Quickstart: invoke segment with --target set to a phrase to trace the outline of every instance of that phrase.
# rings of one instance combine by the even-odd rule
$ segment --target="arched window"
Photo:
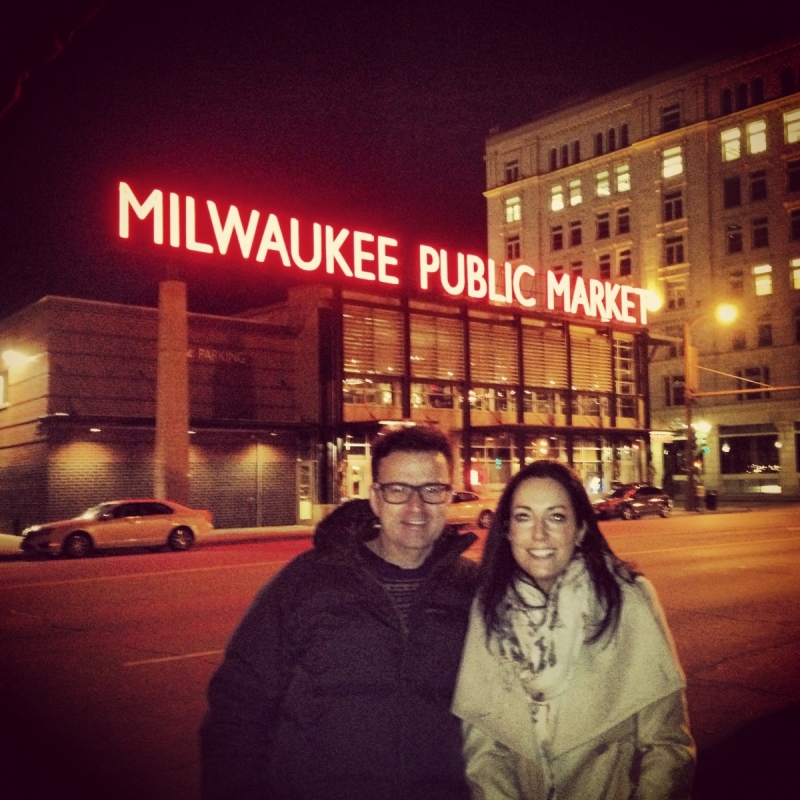
[[[629,128],[627,122],[621,126],[620,133],[620,147],[624,148],[629,146]]]
[[[764,103],[763,80],[761,77],[756,77],[751,82],[751,100],[753,105]]]
[[[550,167],[550,171],[555,171],[557,168],[557,148],[551,148],[550,151],[549,161]]]
[[[781,91],[783,96],[784,96],[794,93],[795,89],[795,83],[794,70],[790,67],[783,69],[780,76],[781,80]]]
[[[727,88],[721,91],[721,110],[723,115],[731,114],[733,110],[732,94],[731,89]]]
[[[594,152],[595,156],[599,156],[603,154],[603,137],[602,133],[596,133],[594,139]]]
[[[616,148],[616,133],[615,129],[611,128],[608,132],[608,148],[609,152],[613,152]]]
[[[737,86],[736,95],[736,106],[737,110],[747,109],[748,105],[748,89],[746,83],[741,83]]]

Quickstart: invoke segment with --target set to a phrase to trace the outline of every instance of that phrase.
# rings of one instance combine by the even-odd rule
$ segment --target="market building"
[[[728,497],[800,494],[800,119],[800,41],[797,37],[740,56],[679,70],[544,115],[517,129],[492,134],[486,147],[489,258],[536,264],[555,272],[646,287],[660,296],[663,310],[650,315],[649,389],[653,479],[678,495],[686,484],[684,451],[693,450],[700,485]],[[698,445],[686,447],[684,336],[698,349],[699,385],[694,387],[692,422]],[[710,313],[722,299],[738,306],[738,318],[729,328],[717,324]]]

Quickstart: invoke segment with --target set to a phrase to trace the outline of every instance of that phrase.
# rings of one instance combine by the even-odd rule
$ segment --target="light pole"
[[[692,421],[694,398],[699,394],[699,370],[697,348],[692,345],[691,326],[708,315],[704,314],[693,319],[684,322],[683,336],[684,356],[684,400],[686,435],[684,458],[687,480],[684,501],[684,510],[694,512],[697,508],[695,462],[696,438]],[[727,304],[721,304],[716,308],[715,313],[718,321],[726,324],[732,322],[737,316],[737,307]]]

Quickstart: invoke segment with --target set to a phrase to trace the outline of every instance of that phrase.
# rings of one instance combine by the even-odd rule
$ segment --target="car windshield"
[[[78,517],[80,519],[97,519],[104,512],[109,511],[115,507],[115,503],[108,502],[106,503],[102,503],[87,510]]]
[[[630,492],[633,487],[629,486],[623,486],[617,488],[611,492],[608,496],[608,498],[613,499],[623,498]]]

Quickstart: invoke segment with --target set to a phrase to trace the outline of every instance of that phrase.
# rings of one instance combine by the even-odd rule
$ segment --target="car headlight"
[[[49,537],[52,533],[54,529],[50,528],[37,526],[34,526],[23,530],[23,538],[30,539],[40,539]]]

